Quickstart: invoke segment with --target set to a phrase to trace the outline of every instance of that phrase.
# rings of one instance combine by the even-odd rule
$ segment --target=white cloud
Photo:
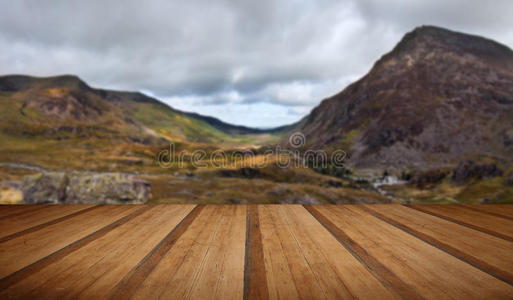
[[[37,75],[77,74],[93,86],[119,89],[148,91],[175,107],[205,113],[239,124],[267,126],[299,119],[298,106],[305,113],[325,98],[341,90],[352,81],[364,75],[378,58],[393,47],[405,33],[420,25],[427,24],[483,35],[513,46],[513,1],[441,0],[422,1],[418,0],[263,0],[259,1],[245,0],[201,0],[179,1],[152,0],[142,3],[136,0],[55,0],[50,3],[36,0],[0,1],[0,74],[18,73]],[[264,108],[279,115],[283,117],[264,118]]]

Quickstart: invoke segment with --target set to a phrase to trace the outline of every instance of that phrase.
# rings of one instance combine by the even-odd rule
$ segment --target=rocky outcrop
[[[65,173],[42,173],[25,177],[22,187],[24,202],[32,204],[35,203],[64,203],[66,199],[66,188],[68,185],[69,179]]]
[[[304,134],[306,140],[305,149],[344,150],[348,155],[347,166],[364,169],[412,170],[412,171],[449,168],[465,159],[476,160],[483,156],[513,164],[513,133],[513,51],[505,46],[484,38],[430,26],[422,26],[408,33],[394,49],[377,61],[369,73],[337,94],[325,100],[300,122],[296,130]],[[289,137],[285,137],[281,144],[287,144]]]
[[[419,188],[423,188],[429,185],[440,183],[450,172],[451,171],[445,170],[433,169],[435,170],[430,170],[423,172],[419,172],[413,175],[411,179],[409,181],[410,184],[414,184],[415,185]]]
[[[498,168],[496,164],[477,164],[472,161],[466,161],[459,164],[457,168],[454,170],[452,179],[457,183],[462,183],[466,182],[471,179],[483,179],[501,176],[503,175],[503,171]]]
[[[25,203],[51,203],[55,204],[59,203],[70,204],[88,203],[105,204],[134,204],[147,202],[151,196],[151,187],[149,183],[138,178],[132,175],[115,173],[103,174],[96,173],[88,174],[70,174],[54,172],[50,173],[43,173],[25,177],[22,185],[23,197]]]

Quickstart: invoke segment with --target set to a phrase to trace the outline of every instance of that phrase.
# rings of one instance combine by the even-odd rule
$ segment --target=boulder
[[[41,173],[25,177],[22,185],[23,199],[24,203],[34,204],[35,203],[50,203],[55,204],[60,203],[64,203],[66,198],[66,189],[69,179],[65,173],[56,173]]]
[[[109,173],[105,174],[99,173],[77,174],[54,173],[47,173],[28,176],[24,179],[22,189],[25,203],[60,203],[73,204],[84,203],[107,204],[135,204],[147,202],[151,196],[151,187],[149,183],[129,174]]]

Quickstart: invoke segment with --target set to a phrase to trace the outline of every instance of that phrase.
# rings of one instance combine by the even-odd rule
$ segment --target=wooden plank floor
[[[217,206],[171,205],[96,206],[92,205],[0,206],[0,299],[245,299],[494,299],[513,299],[513,205],[451,206],[349,205],[306,206],[296,205],[223,205]]]

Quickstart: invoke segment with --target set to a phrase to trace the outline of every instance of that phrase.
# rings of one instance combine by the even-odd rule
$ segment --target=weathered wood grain
[[[513,220],[513,205],[509,205],[489,204],[487,205],[485,204],[481,205],[464,205],[465,208],[474,210],[487,213],[496,216],[504,218],[511,220]]]
[[[303,207],[299,205],[289,205],[277,206],[268,205],[259,207],[264,254],[270,299],[293,299],[297,298],[314,299],[324,298],[331,299],[372,298],[388,299],[397,297],[378,280],[342,245]]]
[[[133,296],[134,299],[152,299],[156,298],[179,299],[241,299],[243,296],[245,239],[246,235],[246,208],[242,206],[206,206],[185,233],[179,238],[170,250],[142,283]]]
[[[33,210],[27,213],[10,217],[6,219],[0,219],[0,243],[25,234],[39,230],[47,226],[52,225],[86,212],[97,207],[93,205],[62,205],[64,206],[55,205],[53,206],[49,206],[43,210]]]
[[[377,259],[368,253],[365,249],[349,236],[346,233],[327,217],[321,213],[317,206],[309,205],[305,206],[308,210],[329,232],[335,236],[340,243],[371,272],[373,276],[400,297],[406,299],[422,299],[418,293],[414,288],[407,284]]]
[[[109,298],[116,299],[129,299],[141,284],[147,277],[168,251],[174,246],[176,242],[187,230],[190,225],[200,213],[204,206],[196,206],[178,225],[161,240],[159,244],[154,247],[139,263],[139,264],[131,269],[120,281],[113,290]]]
[[[0,220],[7,218],[16,216],[20,215],[45,208],[52,206],[50,205],[46,205],[40,204],[42,205],[0,205]]]
[[[474,210],[470,210],[457,205],[416,205],[408,207],[443,218],[450,221],[472,228],[503,239],[508,241],[513,242],[513,221],[493,216],[486,213],[482,213]]]
[[[123,277],[133,268],[193,209],[193,205],[154,206],[138,215],[126,223],[116,228],[56,262],[27,277],[0,293],[0,296],[10,296],[15,295],[27,298],[43,298],[47,299],[70,298],[98,299],[110,296],[113,290]]]
[[[351,298],[372,299],[407,298],[466,299],[513,298],[513,222],[510,218],[513,205],[458,206],[344,205],[317,206],[285,205],[226,205],[222,206],[168,205],[88,206],[32,205],[28,206],[0,206],[0,299],[155,299],[347,299]]]
[[[423,298],[443,299],[454,298],[458,299],[471,298],[507,298],[513,296],[513,286],[508,284],[433,246],[369,214],[356,206],[344,205],[337,206],[316,206],[317,209],[365,250],[368,254],[376,259],[404,282],[416,290]]]
[[[104,206],[56,224],[48,226],[43,229],[12,239],[0,244],[0,278],[3,278],[46,257],[54,252],[66,247],[74,242],[83,238],[92,233],[141,208],[140,206]]]
[[[258,209],[257,205],[250,205],[247,207],[246,234],[245,269],[244,280],[244,299],[250,300],[257,299],[268,299],[269,295],[267,284],[263,251],[261,231]]]
[[[417,211],[413,211],[403,206],[395,205],[367,205],[358,207],[387,222],[460,259],[469,263],[485,272],[508,283],[513,285],[513,243],[495,237],[443,219]]]

